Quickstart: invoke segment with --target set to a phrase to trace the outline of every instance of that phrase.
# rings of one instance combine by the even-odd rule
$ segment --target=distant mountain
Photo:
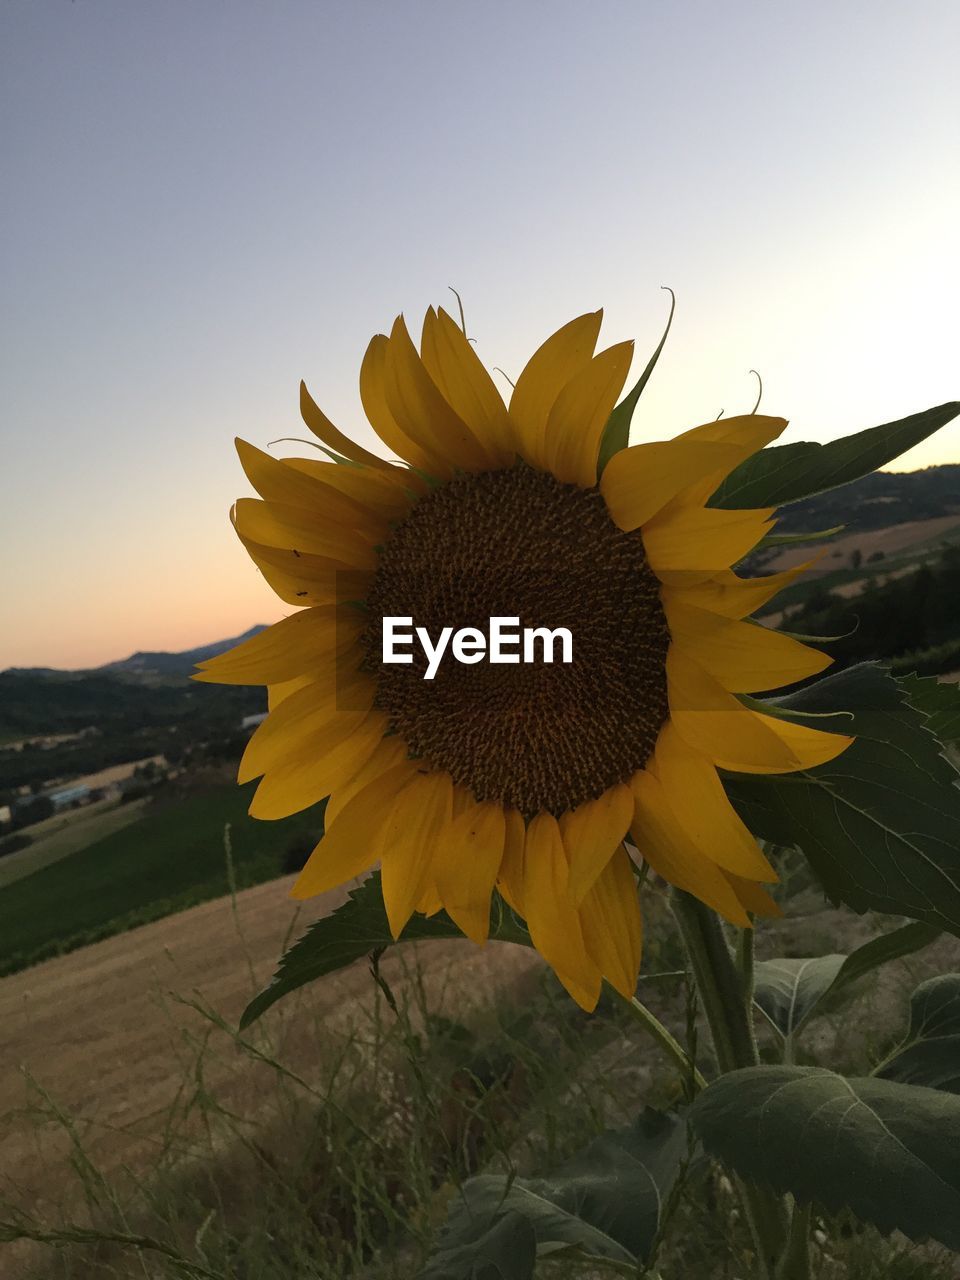
[[[142,676],[189,676],[197,663],[213,657],[258,634],[267,628],[262,623],[252,627],[240,636],[215,642],[185,651],[173,653],[158,651],[138,651],[126,659],[106,664],[96,669],[98,672]]]
[[[0,672],[0,676],[51,678],[63,680],[72,677],[85,677],[105,674],[137,678],[190,676],[198,662],[214,657],[266,629],[265,624],[257,624],[239,636],[214,642],[181,652],[139,651],[127,658],[109,663],[96,668],[80,669],[28,668],[12,667]]]

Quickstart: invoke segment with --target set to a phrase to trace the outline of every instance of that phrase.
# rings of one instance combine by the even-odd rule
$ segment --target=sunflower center
[[[530,816],[543,809],[557,816],[627,779],[647,762],[668,712],[665,667],[669,637],[656,577],[647,564],[640,532],[622,532],[611,519],[600,491],[563,483],[520,462],[511,469],[461,477],[427,494],[392,532],[382,550],[368,602],[370,619],[362,640],[367,668],[377,675],[377,704],[416,756],[471,790],[478,800],[497,800]],[[383,617],[409,617],[435,641],[442,629],[472,627],[488,634],[491,617],[519,617],[519,628],[568,628],[573,640],[573,662],[544,662],[462,664],[448,654],[431,681],[423,678],[428,660],[415,643],[411,665],[382,663]]]

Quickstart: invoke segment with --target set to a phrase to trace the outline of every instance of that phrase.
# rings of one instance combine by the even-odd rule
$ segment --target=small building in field
[[[91,798],[91,790],[89,786],[82,784],[60,788],[46,793],[48,799],[53,803],[55,812],[60,812],[68,808],[75,807],[89,802]]]

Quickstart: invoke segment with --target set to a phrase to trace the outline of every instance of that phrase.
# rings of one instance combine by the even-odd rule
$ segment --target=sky
[[[457,287],[481,358],[514,377],[537,344],[572,316],[604,306],[604,344],[635,337],[638,372],[661,335],[671,286],[679,299],[671,339],[635,416],[633,441],[659,438],[753,406],[756,368],[764,379],[763,410],[791,420],[785,440],[828,440],[960,397],[956,302],[960,294],[959,5],[944,3],[650,3],[645,0],[485,0],[471,4],[444,0],[5,0],[0,9],[0,495],[0,665],[88,667],[143,649],[185,649],[274,621],[288,611],[263,582],[229,528],[229,504],[249,491],[231,442],[305,434],[297,413],[299,379],[340,427],[370,446],[356,385],[366,342],[402,312],[417,329],[427,305],[451,305]],[[893,464],[901,470],[960,460],[960,425],[955,423]]]

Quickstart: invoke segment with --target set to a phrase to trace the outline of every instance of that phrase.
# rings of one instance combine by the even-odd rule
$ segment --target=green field
[[[243,888],[281,875],[282,854],[299,835],[322,832],[322,820],[315,809],[278,822],[256,822],[246,814],[253,788],[226,783],[150,805],[137,822],[103,837],[51,865],[45,866],[0,890],[0,974],[8,973],[230,891],[224,845],[224,827],[229,822],[236,885]]]
[[[926,566],[934,567],[941,562],[945,548],[960,545],[960,525],[934,536],[917,542],[890,554],[878,561],[865,560],[856,570],[847,564],[831,569],[829,557],[813,573],[805,575],[779,592],[769,607],[769,611],[777,613],[805,602],[822,591],[831,592],[848,582],[882,579]],[[761,572],[768,572],[765,566]]]
[[[69,856],[97,841],[136,822],[141,816],[146,803],[143,798],[124,804],[112,799],[96,802],[77,810],[70,810],[33,825],[26,831],[32,842],[26,849],[0,857],[0,892],[9,885]]]

